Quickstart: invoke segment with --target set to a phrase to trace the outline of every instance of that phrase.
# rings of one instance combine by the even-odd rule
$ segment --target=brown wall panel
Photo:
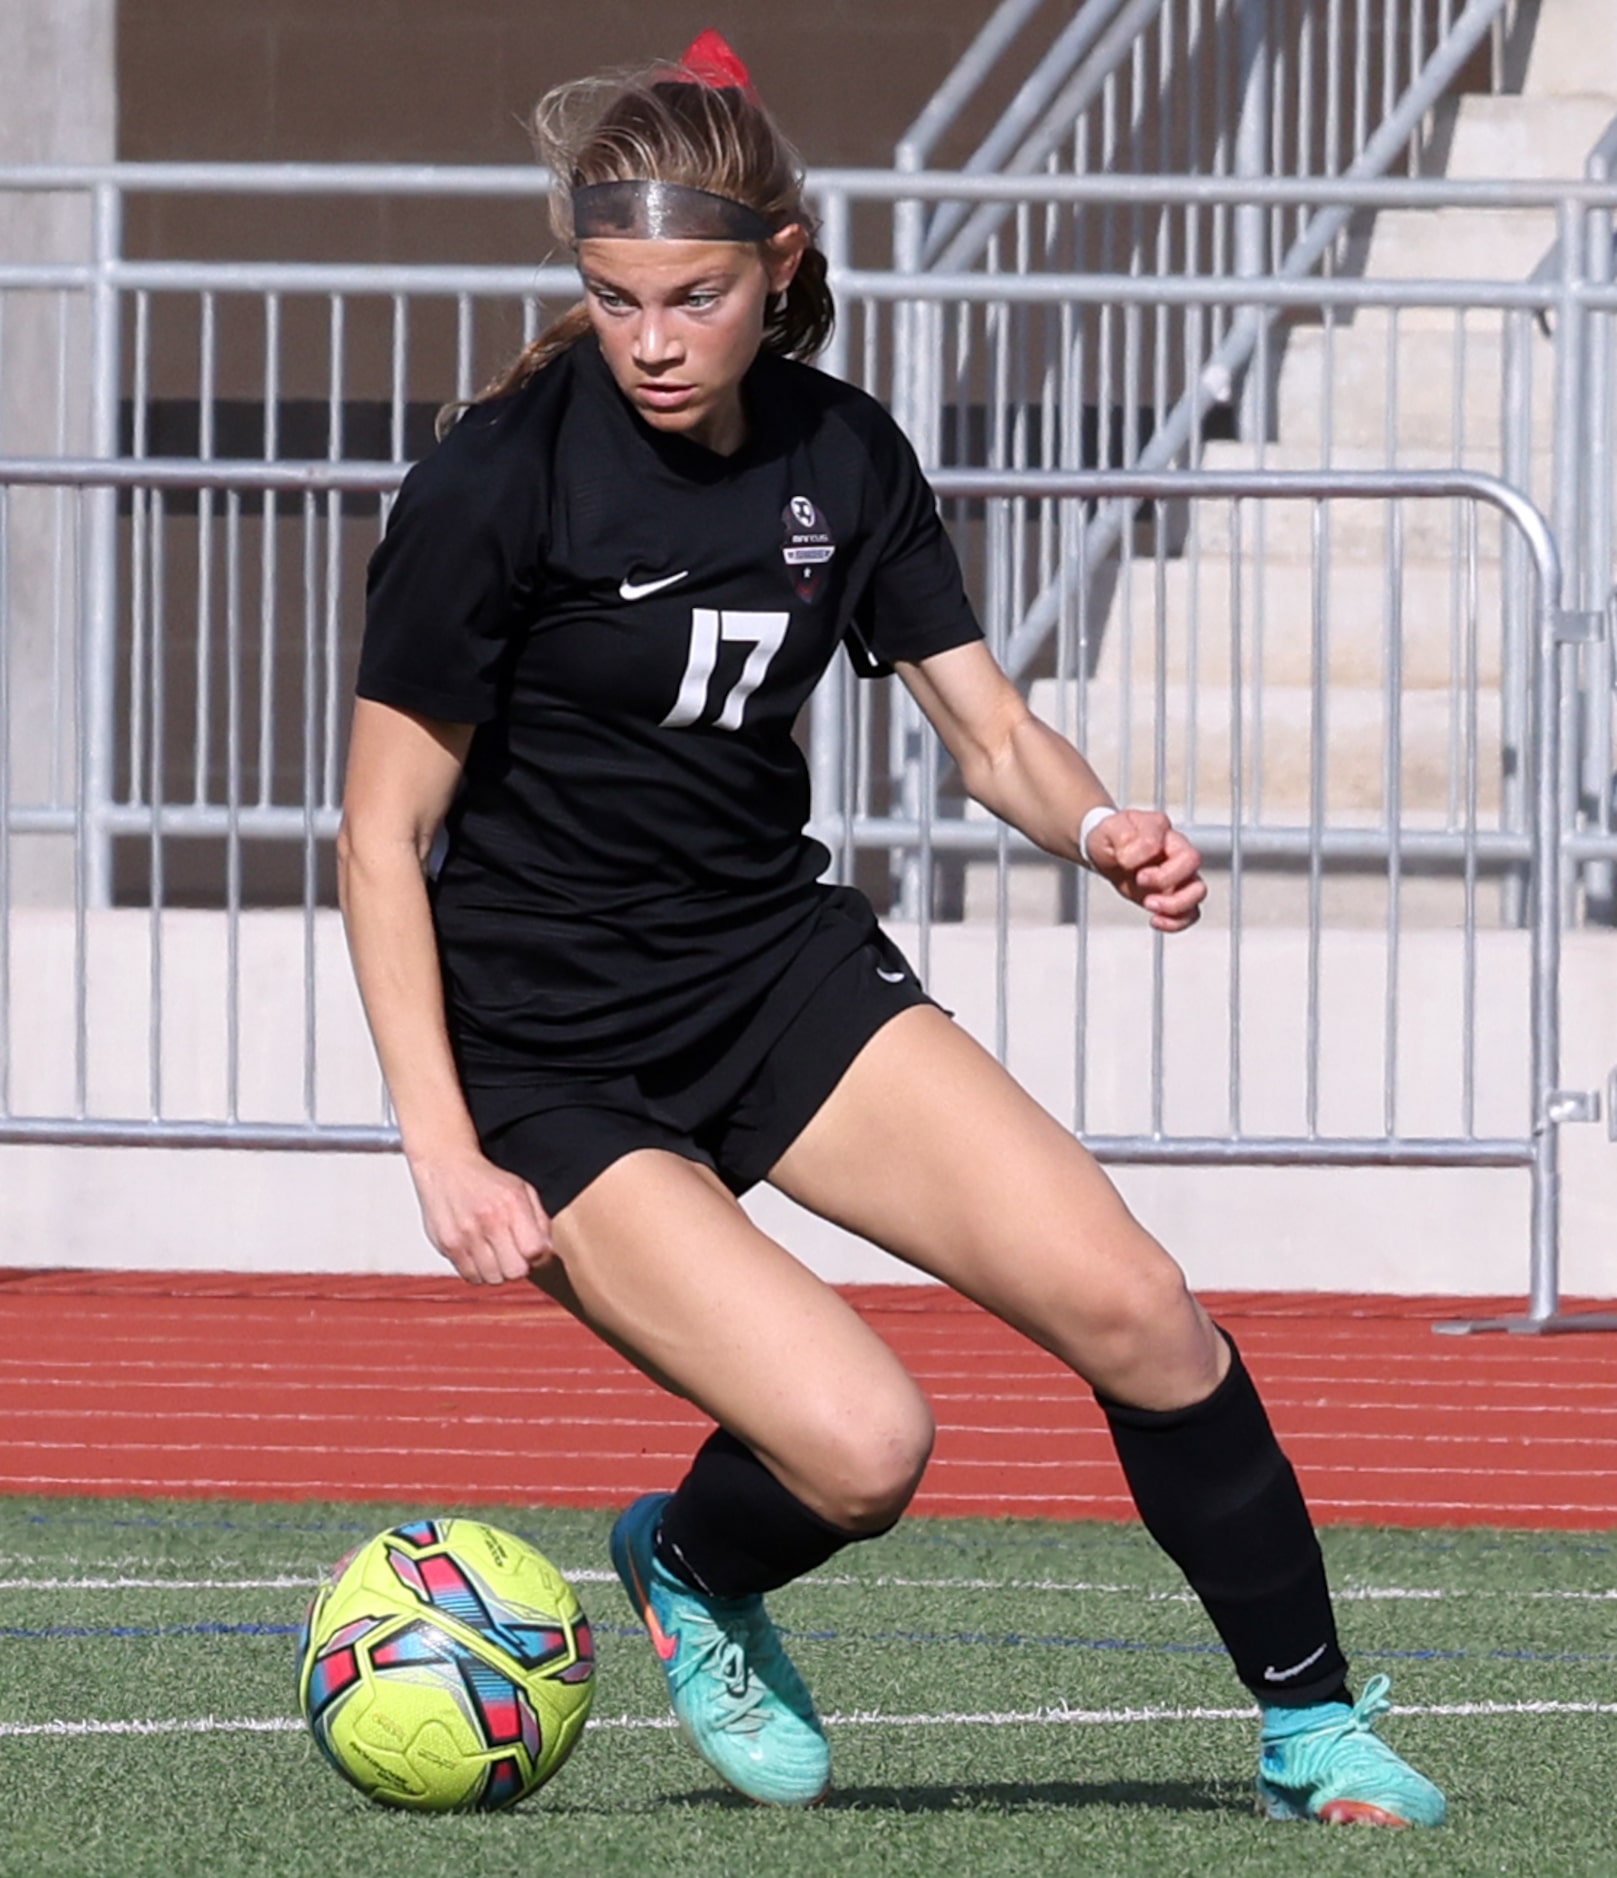
[[[557,82],[605,68],[676,54],[702,28],[715,24],[729,35],[809,160],[819,164],[879,164],[988,16],[991,0],[902,0],[876,8],[841,0],[805,6],[777,0],[670,0],[656,8],[603,0],[455,0],[354,0],[341,8],[305,0],[122,0],[119,17],[120,152],[129,159],[523,161],[528,153],[522,122],[538,95]]]

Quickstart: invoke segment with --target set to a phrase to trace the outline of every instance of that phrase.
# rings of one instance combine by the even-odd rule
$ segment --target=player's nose
[[[642,313],[635,332],[634,349],[637,362],[646,367],[665,366],[677,359],[677,346],[668,321],[654,309]]]

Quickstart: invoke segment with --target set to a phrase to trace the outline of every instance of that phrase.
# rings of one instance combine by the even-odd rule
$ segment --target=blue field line
[[[268,1637],[281,1638],[298,1635],[302,1624],[281,1624],[208,1622],[184,1625],[126,1626],[55,1625],[38,1628],[0,1627],[0,1642],[83,1640],[144,1640],[187,1637]]]
[[[1466,1559],[1498,1555],[1606,1559],[1617,1556],[1617,1547],[1610,1538],[1587,1532],[1508,1530],[1502,1538],[1488,1539],[1483,1528],[1417,1528],[1349,1525],[1321,1527],[1320,1534],[1327,1547],[1336,1533],[1346,1538],[1365,1531],[1401,1541],[1413,1552],[1446,1558],[1462,1553]],[[1100,1527],[1126,1531],[1136,1539],[1143,1559],[1160,1562],[1161,1553],[1140,1525],[1132,1521],[1039,1521],[1031,1518],[996,1522],[992,1538],[994,1552],[1065,1552],[1068,1548],[1081,1549],[1085,1533]],[[946,1552],[975,1551],[953,1534],[929,1532],[930,1516],[911,1516],[901,1528],[910,1544]],[[1164,1578],[1165,1589],[1177,1582]]]

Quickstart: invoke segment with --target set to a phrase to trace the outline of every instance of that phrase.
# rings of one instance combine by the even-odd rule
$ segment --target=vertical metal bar
[[[1268,607],[1267,504],[1260,502],[1256,507],[1253,525],[1253,608],[1251,693],[1252,699],[1251,812],[1254,823],[1263,820],[1266,768],[1266,746],[1264,712],[1264,698],[1266,673]],[[1261,466],[1265,450],[1260,442],[1257,460]]]
[[[1403,740],[1403,629],[1404,514],[1402,504],[1395,500],[1387,506],[1385,617],[1384,644],[1385,722],[1383,752],[1383,808],[1388,836],[1386,934],[1386,972],[1383,1033],[1383,1133],[1395,1138],[1398,1128],[1397,1078],[1400,1025],[1401,925],[1403,805],[1402,790]]]
[[[1074,689],[1073,732],[1078,749],[1087,753],[1090,740],[1090,676],[1097,652],[1092,633],[1092,595],[1084,515],[1080,504],[1069,504],[1064,510],[1068,561],[1075,567],[1072,677]],[[1079,869],[1075,884],[1074,913],[1074,1046],[1073,1131],[1081,1137],[1087,1128],[1087,1078],[1090,1000],[1088,987],[1090,883],[1087,871]],[[1069,446],[1081,464],[1083,391],[1087,376],[1085,336],[1089,327],[1080,319],[1072,354]]]
[[[1316,500],[1311,505],[1311,657],[1307,976],[1305,1097],[1306,1131],[1311,1139],[1319,1134],[1321,1028],[1323,851],[1328,781],[1328,713],[1329,671],[1327,550],[1323,540],[1321,504]]]
[[[316,1115],[316,965],[314,915],[317,892],[317,853],[314,816],[317,783],[315,730],[318,677],[318,622],[320,618],[320,563],[317,540],[318,508],[312,491],[303,502],[304,555],[303,560],[303,707],[302,848],[303,1000],[303,1118],[312,1123]]]
[[[88,1115],[88,1061],[89,914],[96,888],[95,823],[94,767],[91,756],[92,737],[81,702],[76,741],[77,772],[74,809],[75,831],[73,880],[73,1115],[80,1120]],[[71,550],[82,575],[90,561],[87,508],[99,492],[81,489],[74,492],[78,499],[70,513],[75,521]],[[75,660],[69,676],[75,698],[86,699],[85,655],[88,649],[82,636],[75,644]]]
[[[267,808],[273,801],[276,753],[275,689],[278,624],[279,555],[278,550],[279,500],[275,492],[264,492],[261,514],[259,635],[257,651],[259,675],[257,747],[258,775],[257,804]],[[280,449],[281,347],[281,299],[273,292],[265,298],[264,427],[264,460],[275,461]]]
[[[1554,1100],[1560,1081],[1560,963],[1563,902],[1570,872],[1563,855],[1562,774],[1562,690],[1571,678],[1569,653],[1558,642],[1557,611],[1562,602],[1560,569],[1543,568],[1540,575],[1533,700],[1534,802],[1532,881],[1531,1072],[1535,1158],[1533,1167],[1529,1317],[1540,1322],[1554,1315],[1559,1302],[1560,1208],[1559,1128]]]
[[[1561,264],[1555,319],[1555,420],[1552,519],[1565,562],[1566,602],[1576,608],[1581,590],[1580,530],[1586,443],[1583,370],[1587,314],[1579,289],[1585,260],[1586,209],[1579,201],[1563,200],[1558,204],[1558,229]],[[1555,781],[1560,800],[1561,827],[1575,826],[1579,775],[1578,704],[1575,688],[1570,682],[1556,694],[1562,718],[1557,735],[1560,772]],[[1575,873],[1567,868],[1561,874],[1562,916],[1570,923],[1575,917]]]
[[[11,485],[0,479],[0,1115],[11,1115],[10,1068],[12,1057],[10,1022],[12,991],[11,771],[12,705],[10,678],[12,648],[16,642],[11,612]]]
[[[1245,829],[1245,806],[1243,632],[1243,503],[1230,501],[1230,643],[1229,658],[1231,713],[1230,754],[1230,815],[1228,1007],[1228,1125],[1232,1139],[1242,1134],[1242,1071],[1244,892],[1243,838]]]
[[[1271,46],[1269,34],[1269,0],[1239,0],[1238,25],[1240,108],[1234,151],[1234,175],[1241,180],[1261,180],[1268,172],[1271,125]],[[1238,280],[1259,278],[1267,271],[1266,212],[1260,203],[1241,201],[1234,212],[1234,272]],[[1260,359],[1249,366],[1241,391],[1240,433],[1244,441],[1266,436],[1269,428],[1267,373]],[[1243,316],[1262,318],[1258,309],[1241,308]]]
[[[1323,173],[1329,177],[1339,174],[1343,165],[1341,142],[1342,132],[1342,49],[1343,35],[1342,12],[1343,0],[1328,0],[1325,26],[1326,82],[1322,164]]]
[[[140,801],[144,763],[145,715],[144,662],[147,655],[148,625],[145,612],[148,492],[137,488],[130,492],[130,644],[128,660],[129,726],[128,780],[124,798],[132,804]],[[149,384],[150,295],[144,289],[135,295],[134,376],[132,390],[131,451],[136,458],[144,457],[147,450],[147,410]]]
[[[233,490],[225,492],[225,638],[226,692],[225,704],[226,812],[226,1114],[232,1123],[240,1117],[241,922],[242,878],[241,828],[242,702],[240,578],[241,495]]]
[[[1607,307],[1587,315],[1583,353],[1585,448],[1579,539],[1570,547],[1577,572],[1577,605],[1588,612],[1606,609],[1613,568],[1612,373],[1613,314]],[[1613,674],[1610,642],[1603,638],[1584,646],[1583,760],[1581,786],[1587,818],[1604,833],[1613,825]],[[1612,279],[1613,218],[1609,206],[1592,206],[1588,214],[1583,272],[1592,287],[1605,288]],[[1584,871],[1585,903],[1591,917],[1606,923],[1617,921],[1617,872],[1608,860],[1588,863]],[[1608,182],[1611,165],[1602,154],[1587,165],[1590,180]]]
[[[51,662],[51,732],[47,798],[55,805],[75,801],[78,792],[80,751],[76,739],[83,739],[87,699],[69,687],[69,670],[80,653],[74,637],[88,619],[87,599],[76,617],[73,597],[90,574],[89,565],[75,563],[70,552],[70,520],[75,492],[67,486],[57,486],[52,506],[53,554]],[[70,298],[65,292],[58,296],[58,326],[56,451],[62,456],[72,451],[71,420],[67,390],[70,373]]]
[[[327,415],[328,432],[327,455],[329,460],[339,461],[345,454],[345,423],[344,394],[346,355],[346,297],[341,294],[331,294],[329,299]]]
[[[1533,684],[1531,573],[1522,537],[1515,527],[1504,527],[1501,556],[1502,601],[1501,686],[1501,827],[1509,833],[1526,832],[1531,822],[1530,763],[1531,744],[1530,703]],[[1502,440],[1502,472],[1506,481],[1523,490],[1531,487],[1532,427],[1532,317],[1527,311],[1510,311],[1504,317]],[[1529,921],[1529,881],[1522,868],[1511,866],[1501,881],[1501,919],[1506,927],[1523,928]]]
[[[1461,1093],[1461,1133],[1469,1137],[1476,1133],[1477,924],[1479,749],[1480,664],[1478,639],[1480,602],[1477,557],[1477,518],[1475,504],[1467,504],[1463,552],[1465,575],[1463,665],[1463,694],[1465,701],[1465,733],[1463,913]]]
[[[392,298],[390,430],[390,449],[392,460],[399,463],[405,460],[405,420],[408,397],[408,355],[409,337],[407,296],[396,293]]]
[[[151,604],[152,650],[149,668],[151,729],[148,789],[150,812],[148,831],[149,1108],[152,1120],[162,1117],[164,1098],[163,1057],[164,958],[163,919],[166,890],[164,836],[162,824],[164,797],[163,753],[166,733],[166,600],[166,497],[160,488],[152,492]]]
[[[1451,354],[1451,435],[1455,462],[1464,463],[1466,441],[1464,396],[1467,324],[1464,309],[1455,312],[1455,334]],[[1450,556],[1450,651],[1451,695],[1459,684],[1463,662],[1465,566],[1459,553]],[[1462,715],[1458,707],[1458,696],[1451,696],[1449,806],[1451,822],[1459,819],[1464,790],[1464,775],[1469,758],[1462,731]],[[1458,501],[1451,506],[1456,522],[1462,529],[1466,505]]]
[[[197,501],[197,605],[196,614],[193,800],[200,807],[207,802],[212,720],[212,664],[214,561],[213,523],[215,494],[211,488],[201,489]],[[213,459],[215,447],[216,354],[216,296],[209,290],[201,295],[199,423],[199,454],[204,461]]]
[[[475,336],[474,323],[474,302],[471,294],[463,292],[456,296],[456,338],[455,397],[458,403],[469,401],[473,395],[474,383]]]
[[[113,849],[105,814],[115,800],[115,710],[118,588],[116,492],[109,488],[91,493],[85,522],[82,641],[78,662],[81,813],[80,841],[90,844],[84,858],[84,890],[90,904],[100,907],[112,904]],[[97,458],[114,459],[119,445],[120,302],[115,273],[122,244],[122,197],[119,185],[101,181],[92,191],[92,246],[95,283],[91,293],[91,383],[90,452]]]

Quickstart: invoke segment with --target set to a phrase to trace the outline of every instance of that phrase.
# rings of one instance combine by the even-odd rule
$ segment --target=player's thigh
[[[557,1258],[536,1280],[638,1366],[752,1446],[790,1489],[823,1516],[848,1527],[886,1523],[908,1500],[930,1450],[932,1423],[923,1396],[890,1349],[841,1298],[755,1225],[711,1171],[668,1151],[643,1150],[617,1160],[552,1221]]]
[[[772,1169],[769,1180],[796,1200],[954,1286],[1053,1351],[1102,1389],[1145,1406],[1176,1406],[1207,1394],[1223,1371],[1223,1347],[1173,1261],[1132,1215],[1095,1159],[980,1046],[933,1007],[905,1011],[877,1031],[812,1121]]]

